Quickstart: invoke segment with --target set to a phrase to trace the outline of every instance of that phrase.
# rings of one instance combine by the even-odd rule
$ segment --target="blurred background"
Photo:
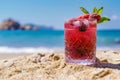
[[[101,24],[98,25],[97,34],[97,49],[120,49],[120,9],[119,11],[120,4],[119,6],[120,1],[119,0],[113,1],[114,0],[109,0],[109,2],[104,0],[1,0],[0,3],[0,53],[24,53],[22,52],[30,53],[43,51],[44,52],[51,52],[55,50],[60,51],[64,49],[64,22],[69,19],[75,17],[79,16],[82,13],[79,8],[81,6],[86,8],[87,10],[92,11],[93,7],[97,7],[98,8],[102,6],[104,6],[104,10],[102,15],[108,17],[112,20],[110,22]]]

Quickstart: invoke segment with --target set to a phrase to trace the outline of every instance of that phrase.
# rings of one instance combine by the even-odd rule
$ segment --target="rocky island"
[[[53,26],[37,25],[33,24],[29,23],[30,24],[25,24],[23,25],[16,21],[12,19],[7,19],[5,20],[1,23],[0,24],[0,30],[53,30]]]

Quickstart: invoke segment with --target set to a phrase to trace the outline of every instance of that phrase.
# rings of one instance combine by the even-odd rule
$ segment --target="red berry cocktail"
[[[65,56],[66,62],[71,63],[75,63],[85,65],[89,65],[94,64],[96,60],[96,55],[95,57],[96,51],[96,35],[97,23],[100,21],[101,17],[99,14],[93,13],[91,14],[85,14],[78,17],[77,18],[73,18],[69,20],[64,23],[64,27],[65,31],[64,29],[65,47]]]
[[[95,58],[96,44],[96,20],[92,21],[90,21],[86,19],[72,19],[67,22],[65,22],[65,27],[64,25],[65,29],[65,49],[66,61],[70,63],[74,63],[87,64],[85,65],[89,64],[93,64],[95,62]]]

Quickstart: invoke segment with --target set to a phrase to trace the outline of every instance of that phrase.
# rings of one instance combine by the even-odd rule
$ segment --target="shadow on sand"
[[[109,68],[116,69],[120,70],[120,64],[116,64],[108,63],[102,63],[102,62],[98,64],[94,67],[101,68]]]
[[[103,68],[107,68],[116,69],[120,70],[120,64],[107,63],[109,62],[105,61],[106,62],[101,61],[97,58],[96,59],[96,64],[90,67]]]

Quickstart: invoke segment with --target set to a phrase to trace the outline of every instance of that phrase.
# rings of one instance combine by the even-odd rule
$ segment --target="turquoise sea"
[[[64,31],[62,30],[50,30],[34,31],[21,31],[17,30],[19,31],[0,31],[0,53],[11,52],[11,53],[16,51],[23,52],[25,51],[28,52],[36,51],[36,48],[39,52],[40,49],[44,50],[42,49],[46,50],[54,48],[59,48],[63,49],[64,47]],[[97,49],[120,49],[120,30],[98,30],[97,33]]]

